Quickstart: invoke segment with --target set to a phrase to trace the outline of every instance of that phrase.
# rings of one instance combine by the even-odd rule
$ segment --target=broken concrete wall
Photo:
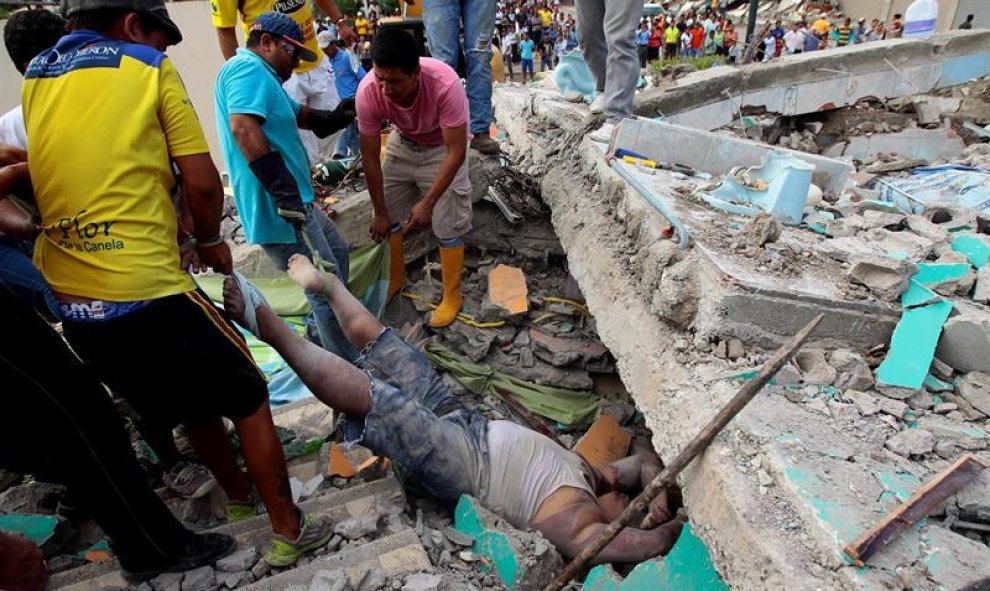
[[[772,273],[737,256],[740,230],[726,222],[727,215],[698,204],[690,182],[659,171],[649,188],[691,231],[693,247],[679,252],[675,241],[664,238],[668,222],[602,161],[604,146],[585,139],[576,152],[551,153],[555,146],[577,143],[576,133],[590,122],[579,109],[556,127],[551,116],[569,107],[534,104],[549,98],[514,88],[496,88],[496,114],[500,124],[525,135],[510,140],[545,166],[543,188],[555,229],[567,254],[569,269],[587,299],[602,340],[614,356],[623,381],[653,432],[656,449],[668,459],[685,445],[739,386],[730,376],[758,364],[762,357],[751,352],[729,366],[706,354],[713,339],[736,333],[752,344],[773,345],[794,332],[806,317],[825,311],[827,320],[812,337],[816,347],[829,340],[862,350],[887,340],[900,309],[882,301],[844,297],[840,287],[841,265],[815,256],[816,236],[805,242],[789,227],[771,250],[784,248],[802,264],[783,273]],[[871,431],[873,423],[846,416],[853,405],[831,399],[828,388],[809,386],[798,391],[772,390],[760,394],[680,479],[695,532],[707,543],[718,571],[731,587],[743,589],[964,589],[990,568],[990,550],[935,524],[920,526],[906,533],[865,568],[850,567],[840,549],[918,487],[927,473],[895,458],[884,446],[889,431]],[[650,174],[636,178],[650,184]]]
[[[627,119],[619,126],[614,144],[645,156],[654,161],[675,163],[693,167],[697,170],[719,175],[726,174],[735,166],[759,166],[768,151],[777,150],[790,154],[814,166],[813,182],[823,188],[838,193],[844,187],[847,177],[855,170],[849,163],[800,151],[772,147],[765,144],[725,134],[719,134],[663,121],[652,121],[637,119]]]
[[[949,31],[926,40],[902,39],[789,56],[771,64],[755,64],[742,67],[719,67],[695,73],[678,80],[677,86],[643,91],[636,98],[636,114],[649,117],[662,116],[665,121],[698,129],[713,130],[738,119],[741,109],[762,107],[768,111],[789,116],[848,106],[870,96],[882,100],[961,84],[990,73],[990,31]]]

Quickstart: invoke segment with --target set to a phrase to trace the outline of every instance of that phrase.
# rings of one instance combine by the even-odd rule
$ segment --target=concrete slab
[[[834,260],[817,260],[814,246],[823,240],[809,232],[785,228],[779,243],[770,246],[808,254],[797,268],[783,273],[752,267],[752,259],[736,252],[738,222],[702,207],[692,196],[695,184],[662,171],[640,177],[658,191],[657,197],[690,228],[693,247],[680,253],[674,242],[659,238],[667,222],[602,161],[602,147],[585,139],[578,151],[550,160],[542,192],[552,211],[552,221],[568,258],[568,267],[586,297],[602,340],[614,356],[624,384],[644,414],[660,455],[669,458],[685,445],[736,391],[737,383],[720,378],[730,372],[727,362],[696,353],[724,331],[737,332],[749,343],[777,344],[814,314],[825,311],[827,324],[814,334],[811,341],[836,341],[864,348],[887,340],[901,310],[897,306],[845,297],[836,279],[842,266]],[[843,420],[770,392],[760,394],[682,475],[680,482],[696,534],[707,545],[717,572],[729,587],[743,589],[899,589],[898,573],[920,571],[924,585],[962,588],[944,573],[974,573],[973,565],[983,564],[963,537],[931,527],[907,536],[884,551],[883,558],[866,570],[850,567],[842,557],[840,540],[852,540],[910,487],[927,476],[924,467],[907,477],[901,464],[883,453],[888,432],[852,435]],[[925,558],[933,539],[939,540],[938,560],[949,560],[953,567],[928,568]],[[496,97],[496,114],[499,121],[526,115],[504,110]],[[544,151],[538,136],[528,135],[519,142]],[[688,352],[684,344],[694,339],[696,349]]]
[[[897,154],[907,157],[932,161],[938,159],[949,159],[958,158],[966,147],[964,141],[951,129],[909,129],[898,133],[865,135],[851,137],[841,156],[845,158],[862,160],[880,153]]]
[[[849,174],[854,172],[853,166],[847,162],[804,152],[775,147],[762,143],[740,138],[728,133],[713,133],[680,125],[641,119],[626,119],[618,127],[615,145],[643,155],[655,161],[683,164],[700,171],[718,175],[726,174],[735,166],[758,166],[767,152],[774,150],[790,154],[815,167],[813,182],[824,189],[837,193],[841,191]]]

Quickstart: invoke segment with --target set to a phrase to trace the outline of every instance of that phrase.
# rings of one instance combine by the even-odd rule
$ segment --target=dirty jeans
[[[581,49],[588,65],[596,79],[598,92],[605,94],[605,112],[608,122],[614,123],[623,118],[632,117],[634,96],[639,74],[636,38],[633,34],[642,15],[643,0],[575,0]]]
[[[456,70],[460,48],[459,35],[463,22],[466,63],[466,88],[470,113],[470,130],[471,134],[488,133],[492,118],[492,71],[491,66],[492,50],[491,45],[495,27],[496,0],[424,0],[423,16],[431,54]]]
[[[52,317],[58,319],[60,315],[58,303],[50,287],[39,270],[35,267],[21,240],[5,235],[0,235],[0,284],[6,284],[21,301],[33,308],[43,301],[45,306]]]
[[[323,259],[335,265],[334,273],[346,286],[349,275],[349,246],[338,233],[336,227],[323,210],[308,203],[306,207],[306,221],[303,228],[314,247],[319,252]],[[321,295],[306,293],[305,295],[310,307],[323,348],[351,362],[357,359],[359,352],[347,339],[328,301]],[[266,254],[279,269],[285,270],[288,266],[288,259],[294,254],[302,254],[312,259],[311,251],[300,235],[294,243],[261,245]]]
[[[176,519],[150,487],[132,452],[129,439],[108,394],[93,374],[69,349],[61,338],[33,311],[0,286],[0,384],[0,404],[3,408],[0,436],[0,466],[19,473],[33,474],[68,486],[108,536],[123,568],[132,571],[150,570],[170,563],[192,535]]]
[[[342,131],[337,140],[334,151],[334,155],[356,157],[360,151],[360,139],[357,127],[356,119]]]
[[[371,394],[372,407],[365,417],[348,417],[344,427],[345,441],[358,443],[392,460],[429,492],[442,501],[454,502],[463,494],[478,496],[487,492],[488,470],[487,443],[487,420],[478,412],[466,409],[452,394],[430,362],[423,354],[400,339],[389,329],[385,329],[376,341],[365,347],[357,363],[372,376]]]

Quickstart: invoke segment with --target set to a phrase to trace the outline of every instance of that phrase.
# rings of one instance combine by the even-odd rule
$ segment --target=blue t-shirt
[[[334,73],[336,89],[340,99],[355,98],[359,83],[366,73],[363,67],[359,65],[357,71],[353,69],[349,53],[345,50],[339,48],[331,61]]]
[[[533,40],[529,39],[519,42],[520,58],[526,60],[532,60],[534,55],[534,48],[535,44]]]
[[[637,45],[644,46],[648,45],[651,35],[650,31],[644,31],[640,30],[637,35]]]
[[[311,183],[308,156],[299,136],[296,118],[301,107],[285,93],[273,68],[250,50],[239,48],[235,56],[225,63],[217,78],[215,94],[215,107],[218,132],[226,166],[230,176],[236,204],[247,241],[253,244],[293,243],[297,240],[293,226],[278,215],[275,202],[255,176],[237,144],[230,129],[229,118],[231,114],[253,115],[263,120],[261,127],[272,149],[280,153],[297,184],[303,203],[311,203],[314,195]]]

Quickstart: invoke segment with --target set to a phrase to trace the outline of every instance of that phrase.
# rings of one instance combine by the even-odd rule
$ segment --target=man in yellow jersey
[[[220,48],[225,59],[231,59],[236,53],[238,43],[234,29],[239,15],[246,37],[257,18],[262,14],[271,11],[280,12],[292,18],[302,30],[306,48],[316,55],[322,55],[316,37],[315,21],[309,0],[211,0],[210,4],[213,24],[217,31]],[[320,61],[301,61],[289,79],[282,85],[291,98],[301,105],[316,109],[327,110],[335,108],[339,102],[334,83],[327,70],[318,67]],[[349,41],[357,38],[334,0],[315,0],[319,9],[336,23],[339,38]],[[318,139],[311,131],[299,130],[311,166],[319,162],[321,149]]]
[[[176,219],[169,192],[173,184],[172,161],[179,169],[200,259],[219,272],[231,273],[231,252],[218,233],[223,190],[193,107],[174,67],[163,51],[183,38],[160,0],[66,0],[62,10],[69,20],[69,34],[29,63],[23,87],[22,105],[29,142],[28,159],[43,230],[36,241],[35,260],[60,302],[64,335],[73,348],[106,385],[129,402],[146,423],[168,430],[183,422],[192,443],[229,497],[228,516],[231,520],[253,516],[260,492],[275,533],[266,560],[278,566],[292,564],[307,550],[330,541],[330,523],[305,517],[292,502],[284,456],[272,422],[265,381],[237,330],[181,270]],[[250,478],[237,467],[220,416],[230,417],[236,424]]]

